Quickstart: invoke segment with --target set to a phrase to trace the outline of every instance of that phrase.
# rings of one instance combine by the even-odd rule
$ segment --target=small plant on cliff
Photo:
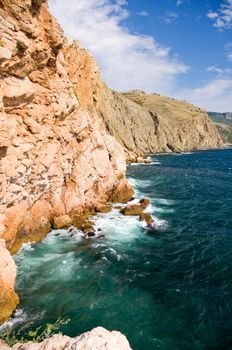
[[[0,47],[4,47],[5,46],[5,42],[1,39],[0,40]]]
[[[32,325],[32,323],[31,322],[27,324],[16,330],[13,329],[9,327],[5,328],[1,333],[0,331],[0,338],[7,343],[11,347],[17,343],[21,343],[23,344],[28,342],[31,341],[35,343],[39,343],[55,334],[56,333],[60,333],[59,331],[61,326],[66,325],[71,321],[69,320],[63,320],[60,318],[53,324],[48,323],[45,327],[46,328],[39,327],[35,329],[30,329]]]

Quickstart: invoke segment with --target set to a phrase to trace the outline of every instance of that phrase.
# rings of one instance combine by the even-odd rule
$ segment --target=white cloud
[[[214,21],[214,26],[220,29],[220,30],[225,29],[231,29],[232,27],[232,0],[224,0],[217,12],[214,12],[210,11],[207,13],[207,17]]]
[[[169,11],[168,10],[162,18],[161,16],[161,22],[165,24],[169,24],[174,23],[179,16],[178,13]]]
[[[157,92],[162,94],[184,99],[201,106],[209,110],[224,111],[232,111],[232,80],[219,78],[215,69],[221,69],[217,67],[210,69],[212,73],[216,74],[216,78],[203,86],[193,89],[177,89],[175,77],[187,71],[188,67],[180,62],[179,59],[172,56],[170,48],[161,46],[153,37],[136,34],[131,33],[126,27],[126,20],[130,15],[126,8],[126,0],[117,0],[112,4],[111,0],[80,0],[76,1],[70,0],[49,0],[52,11],[62,25],[65,30],[66,35],[81,41],[84,46],[88,48],[97,59],[102,71],[104,80],[114,89],[119,90],[141,89],[150,92]]]
[[[214,19],[218,18],[219,14],[218,16],[218,13],[210,11],[210,12],[207,13],[207,17],[210,19]]]
[[[139,12],[138,15],[143,16],[145,17],[149,15],[147,11],[143,10]]]
[[[179,6],[183,4],[185,0],[177,0],[176,5]]]
[[[194,89],[186,89],[182,90],[175,94],[175,97],[189,101],[194,104],[198,105],[204,108],[209,111],[213,111],[224,112],[232,111],[232,79],[215,79],[201,87]]]
[[[113,2],[109,0],[80,0],[76,1],[70,0],[50,0],[50,6],[53,13],[58,19],[65,30],[66,35],[76,39],[80,40],[83,45],[88,48],[97,60],[101,68],[104,80],[113,88],[119,90],[142,89],[146,91],[155,91],[166,95],[175,83],[175,79],[176,75],[186,72],[188,68],[175,57],[172,56],[169,48],[161,46],[153,37],[131,33],[126,27],[125,20],[130,15],[125,6],[127,1],[121,0],[117,0]]]
[[[226,52],[226,56],[228,60],[228,61],[232,62],[232,42],[230,42],[226,44],[225,47]]]
[[[228,53],[227,56],[228,60],[232,62],[232,52],[230,53]]]
[[[230,68],[221,68],[217,66],[213,65],[215,66],[211,66],[207,68],[207,71],[212,73],[216,73],[216,74],[221,76],[224,75],[228,75],[232,73],[232,69]]]

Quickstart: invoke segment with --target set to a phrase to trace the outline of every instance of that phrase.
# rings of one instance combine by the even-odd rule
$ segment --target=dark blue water
[[[115,210],[111,213],[99,216],[96,220],[96,226],[102,228],[106,236],[104,240],[88,241],[68,237],[66,231],[53,232],[41,243],[25,247],[15,258],[18,265],[18,276],[17,289],[21,299],[20,311],[12,326],[17,328],[29,322],[36,326],[43,326],[48,322],[55,322],[58,317],[71,319],[70,323],[61,329],[66,335],[75,336],[96,326],[100,325],[109,329],[117,329],[125,334],[134,350],[146,349],[179,350],[197,349],[217,350],[232,349],[232,150],[201,152],[185,155],[155,156],[153,165],[134,165],[128,167],[128,176],[135,185],[138,196],[151,198],[152,206],[148,209],[155,215],[157,229],[149,232],[134,218],[124,218]]]

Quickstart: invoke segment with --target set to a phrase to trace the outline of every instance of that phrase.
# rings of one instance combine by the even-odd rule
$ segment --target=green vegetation
[[[0,40],[0,47],[4,47],[5,46],[5,42],[1,39]]]
[[[4,341],[10,346],[12,346],[16,344],[17,343],[26,343],[30,341],[34,342],[39,343],[55,334],[59,332],[61,326],[66,325],[71,321],[69,320],[63,320],[59,318],[54,324],[47,324],[45,328],[39,327],[35,329],[33,329],[33,325],[30,321],[27,325],[20,328],[16,330],[14,330],[9,327],[5,328],[0,334],[0,338]]]
[[[226,144],[232,144],[232,126],[227,125],[229,124],[215,123],[218,129],[219,133],[221,136],[223,140]]]
[[[212,112],[208,112],[209,117],[216,123],[221,123],[226,124],[230,126],[232,126],[232,113],[222,113]]]
[[[208,112],[208,114],[209,116],[216,125],[218,129],[220,135],[223,141],[227,144],[232,144],[232,113],[224,113],[212,112]]]

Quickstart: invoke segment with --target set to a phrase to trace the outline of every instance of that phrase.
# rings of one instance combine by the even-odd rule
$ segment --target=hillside
[[[211,149],[221,147],[223,143],[217,129],[205,111],[188,103],[153,94],[146,94],[141,91],[134,91],[127,93],[120,93],[111,89],[102,81],[100,72],[94,58],[90,56],[88,51],[82,48],[78,42],[74,42],[76,62],[81,62],[81,66],[77,64],[69,69],[75,77],[73,84],[77,95],[80,99],[81,103],[90,111],[95,113],[101,118],[110,134],[122,145],[127,155],[127,160],[133,160],[138,156],[159,152],[176,152],[200,149]]]
[[[220,135],[225,144],[232,144],[232,126],[229,125],[224,123],[215,123],[215,124],[217,127]]]
[[[96,103],[97,108],[109,131],[126,149],[130,157],[133,153],[137,155],[160,152],[176,152],[200,149],[211,149],[221,147],[223,143],[214,124],[212,122],[205,111],[188,103],[157,95],[158,94],[146,94],[140,91],[136,91],[125,93],[119,93],[110,90],[105,87],[105,93],[108,97],[108,104],[99,103],[98,99]]]
[[[222,139],[225,144],[232,144],[232,113],[228,112],[229,113],[226,113],[208,112],[208,114],[213,121],[217,127],[220,135]]]
[[[208,113],[209,116],[214,122],[226,124],[232,126],[232,113],[228,112],[228,113],[209,112]]]

